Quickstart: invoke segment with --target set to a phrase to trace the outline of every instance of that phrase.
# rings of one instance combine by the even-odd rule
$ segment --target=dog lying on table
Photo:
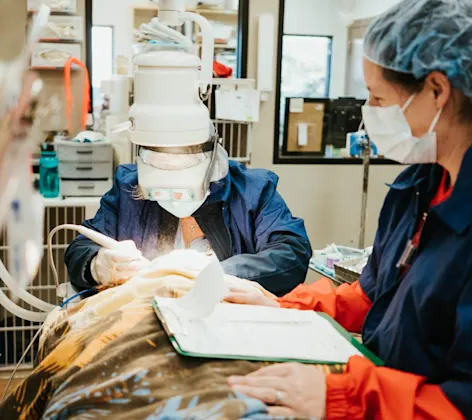
[[[112,287],[82,301],[68,310],[56,310],[50,314],[45,324],[35,368],[29,376],[0,406],[0,419],[89,419],[109,417],[115,419],[204,419],[208,418],[237,419],[241,418],[256,419],[270,418],[263,403],[232,392],[225,381],[230,375],[244,375],[259,369],[264,364],[245,361],[216,361],[181,357],[175,352],[151,306],[152,296],[181,297],[190,291],[197,275],[212,258],[190,251],[176,251],[153,262],[152,268],[123,284]],[[230,288],[272,296],[258,284],[226,275],[224,280]],[[335,366],[328,371],[342,370],[342,366]]]

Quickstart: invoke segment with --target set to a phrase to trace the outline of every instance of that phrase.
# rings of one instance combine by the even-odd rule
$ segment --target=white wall
[[[355,1],[354,12],[354,19],[363,19],[373,17],[385,11],[392,6],[401,0],[352,0]]]
[[[132,52],[133,16],[133,6],[141,4],[145,4],[146,0],[97,0],[93,2],[93,25],[106,25],[114,27],[114,56],[122,55],[130,57]]]
[[[343,96],[345,88],[345,72],[347,52],[347,28],[342,23],[339,17],[340,0],[285,0],[284,33],[333,36],[333,56],[332,58],[330,96],[334,97]]]
[[[275,95],[271,94],[268,101],[262,104],[259,124],[254,125],[253,136],[252,166],[270,169],[280,177],[278,189],[294,215],[303,218],[313,247],[318,249],[333,241],[340,244],[357,246],[359,233],[362,183],[362,167],[358,165],[274,165],[272,160],[274,139]],[[334,42],[343,43],[345,29],[340,29],[341,22],[336,23],[332,4],[339,0],[287,0],[286,10],[289,14],[287,25],[296,25],[297,33],[304,29],[305,33],[326,34],[335,34]],[[385,183],[392,182],[402,168],[398,166],[373,166],[371,170],[367,227],[367,243],[371,245],[377,226],[378,215],[387,191]],[[257,16],[262,13],[273,13],[278,18],[278,0],[250,0],[248,77],[254,77],[256,73],[257,53]],[[338,65],[340,76],[334,76],[332,95],[343,94],[346,49],[339,52],[337,60],[333,60],[333,71]],[[309,282],[317,277],[310,272]],[[336,34],[341,34],[341,40],[336,40]],[[278,58],[274,57],[273,62],[274,68]]]

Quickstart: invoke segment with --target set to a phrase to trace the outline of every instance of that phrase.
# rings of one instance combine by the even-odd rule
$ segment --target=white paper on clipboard
[[[242,89],[238,90],[220,89],[215,92],[216,106],[216,118],[223,120],[247,122],[259,122],[260,95],[256,89]]]

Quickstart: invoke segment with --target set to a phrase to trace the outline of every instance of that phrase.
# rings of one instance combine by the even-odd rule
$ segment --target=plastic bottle
[[[59,196],[59,183],[58,160],[53,145],[45,143],[42,146],[40,161],[40,192],[43,197],[48,198],[55,198]]]

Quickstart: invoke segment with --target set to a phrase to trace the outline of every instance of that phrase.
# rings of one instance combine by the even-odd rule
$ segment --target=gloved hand
[[[141,252],[136,247],[133,241],[124,241],[119,243],[124,246],[119,250],[112,250],[104,248],[100,249],[97,255],[91,262],[91,273],[96,282],[102,285],[106,285],[113,281],[122,280],[127,280],[134,276],[138,271],[148,267],[150,262],[142,256]]]

